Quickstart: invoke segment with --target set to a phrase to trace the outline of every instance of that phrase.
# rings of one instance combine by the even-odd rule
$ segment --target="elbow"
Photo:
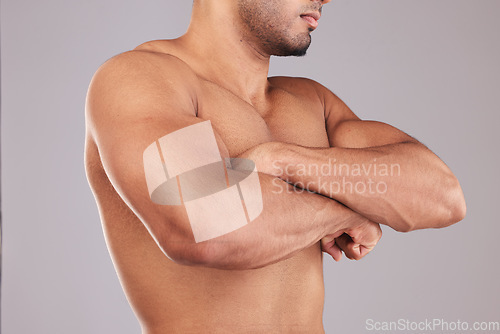
[[[401,232],[409,232],[421,229],[430,228],[443,228],[448,227],[461,221],[465,218],[467,209],[463,192],[457,179],[453,175],[452,177],[446,186],[442,186],[438,197],[429,196],[429,201],[427,201],[426,206],[419,209],[421,214],[414,213],[413,217],[418,217],[418,219],[406,219],[398,230]]]
[[[409,221],[403,221],[403,223],[398,224],[398,226],[394,228],[397,232],[406,233],[413,231],[417,229],[418,229],[417,224],[415,224]]]
[[[454,222],[458,222],[464,219],[466,215],[467,211],[466,200],[465,202],[465,197],[461,188],[457,180],[457,188],[455,192],[455,198],[456,198],[453,212]]]
[[[243,270],[252,269],[250,265],[236,259],[233,252],[223,245],[224,243],[206,241],[198,243],[192,240],[186,242],[160,245],[160,247],[166,256],[175,263],[180,265],[196,267],[204,267],[218,269]]]
[[[461,187],[458,180],[453,176],[449,186],[446,190],[443,202],[445,207],[443,211],[446,213],[445,218],[441,227],[446,227],[459,222],[465,218],[467,209],[464,195]]]
[[[436,218],[438,218],[434,227],[437,228],[442,228],[450,226],[457,223],[461,221],[465,218],[467,209],[465,200],[464,195],[458,180],[453,176],[452,176],[446,187],[443,187],[442,198],[440,202],[440,207],[438,207],[436,211],[440,213]]]
[[[213,261],[213,256],[210,255],[210,251],[202,244],[195,243],[194,240],[188,240],[178,241],[172,242],[170,239],[169,241],[159,242],[158,244],[163,253],[172,261],[177,264],[187,266],[209,266]]]
[[[225,251],[224,243],[210,240],[197,243],[190,228],[189,220],[181,215],[175,216],[173,215],[168,217],[171,226],[168,230],[165,228],[154,230],[152,235],[155,240],[157,245],[164,255],[173,262],[180,265],[196,267],[217,267],[220,258]]]

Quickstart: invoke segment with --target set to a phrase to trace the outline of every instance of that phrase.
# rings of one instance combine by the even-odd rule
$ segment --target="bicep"
[[[365,121],[356,116],[344,102],[329,90],[324,87],[325,117],[326,127],[330,145],[331,147],[354,148],[360,148],[373,147],[406,142],[417,142],[416,140],[402,131],[386,123],[375,121]]]
[[[193,249],[194,239],[185,210],[175,202],[176,198],[175,190],[179,198],[178,180],[174,174],[168,175],[167,163],[170,158],[166,148],[172,146],[179,148],[182,143],[169,141],[170,135],[184,129],[201,124],[203,120],[197,117],[191,96],[181,85],[171,85],[176,81],[182,83],[172,70],[170,81],[155,74],[152,67],[148,72],[148,64],[143,63],[138,73],[134,72],[139,66],[124,66],[117,64],[96,74],[89,90],[87,105],[87,120],[91,134],[96,143],[101,161],[107,176],[118,194],[143,223],[165,253],[174,260],[182,260],[179,255],[193,259],[197,254],[189,254]],[[222,157],[225,153],[225,144],[215,135],[216,147]],[[152,197],[155,191],[159,191],[163,196],[170,199],[165,203],[160,203]],[[174,161],[173,164],[185,166],[185,161]],[[188,142],[194,138],[183,138]]]
[[[342,121],[337,124],[328,131],[328,135],[331,147],[354,148],[360,148],[375,147],[393,144],[412,142],[417,142],[416,140],[400,130],[392,126],[385,123],[374,121],[348,120],[346,121]]]
[[[112,185],[123,200],[136,215],[146,227],[161,249],[173,260],[180,263],[198,263],[195,246],[195,239],[183,202],[182,196],[187,189],[186,185],[181,189],[179,174],[173,170],[183,164],[184,169],[189,168],[184,161],[176,161],[173,151],[181,149],[183,144],[169,142],[170,138],[180,132],[203,123],[201,119],[194,117],[187,117],[171,122],[136,122],[126,126],[117,126],[111,130],[97,142],[101,160],[106,173]],[[203,160],[203,156],[198,156],[198,160]],[[190,189],[196,189],[196,185],[192,185]]]

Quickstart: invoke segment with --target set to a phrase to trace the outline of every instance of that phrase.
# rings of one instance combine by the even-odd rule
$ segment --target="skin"
[[[257,38],[257,42],[264,53],[279,56],[304,56],[311,42],[310,28],[306,31],[299,33],[294,32],[297,14],[304,13],[311,11],[316,12],[320,11],[322,4],[319,2],[311,2],[301,7],[295,15],[283,15],[282,9],[285,2],[281,1],[260,1],[242,0],[238,2],[238,11],[244,26],[242,33],[248,39]]]
[[[360,121],[339,98],[320,84],[308,79],[282,77],[268,78],[270,55],[303,54],[310,42],[311,25],[300,14],[320,10],[328,1],[292,0],[241,0],[196,0],[188,32],[178,39],[149,42],[109,60],[96,72],[89,89],[86,110],[87,125],[85,159],[87,175],[98,205],[107,244],[125,293],[141,324],[144,333],[323,333],[322,318],[324,291],[322,268],[322,249],[338,260],[343,254],[358,261],[373,249],[381,237],[380,223],[402,232],[422,228],[447,226],[462,219],[465,214],[465,205],[458,181],[444,164],[424,146],[400,131],[382,123]],[[180,206],[158,206],[151,201],[147,190],[141,155],[147,146],[160,137],[203,120],[211,120],[222,157],[248,157],[257,163],[265,208],[257,219],[241,229],[209,241],[195,243],[184,208]],[[313,176],[278,173],[273,163],[276,158],[289,165],[322,163],[330,155],[349,163],[364,163],[375,157],[404,164],[404,181],[391,179],[388,193],[383,197],[342,194],[305,192],[286,182],[306,181]],[[318,183],[335,181],[327,176]],[[276,184],[287,191],[276,193]],[[422,182],[424,174],[434,182]],[[432,193],[432,200],[421,198]],[[404,203],[410,199],[415,206]]]

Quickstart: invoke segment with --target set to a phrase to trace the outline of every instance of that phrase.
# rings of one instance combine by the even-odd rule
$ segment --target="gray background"
[[[460,179],[467,199],[468,213],[466,220],[448,229],[399,234],[387,229],[377,249],[362,261],[335,263],[328,258],[325,264],[326,302],[324,321],[327,333],[364,333],[366,319],[385,321],[402,318],[417,321],[439,318],[449,321],[500,321],[500,276],[497,241],[500,230],[497,209],[499,197],[498,150],[500,55],[500,0],[428,0],[410,1],[394,0],[336,0],[326,6],[308,56],[302,59],[275,59],[272,64],[271,75],[308,76],[334,90],[361,118],[385,121],[413,135],[431,148],[447,163]],[[2,333],[140,333],[140,328],[122,292],[105,245],[95,204],[85,178],[83,165],[84,105],[87,86],[95,70],[108,58],[148,40],[177,37],[184,32],[189,20],[191,1],[123,1],[1,0],[2,106],[2,183],[4,222],[2,309]]]

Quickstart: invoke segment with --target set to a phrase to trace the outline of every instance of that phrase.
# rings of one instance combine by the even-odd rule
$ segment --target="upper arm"
[[[416,140],[400,130],[392,126],[385,123],[374,121],[364,121],[357,117],[343,101],[332,92],[323,86],[320,86],[319,90],[324,102],[326,127],[330,145],[331,147],[358,148],[374,147],[405,142],[417,142]]]
[[[115,190],[145,225],[165,253],[174,260],[181,254],[188,256],[194,239],[185,212],[181,206],[164,206],[153,203],[149,194],[143,157],[145,150],[160,138],[175,131],[203,121],[196,116],[196,83],[194,75],[184,63],[174,57],[134,51],[117,56],[106,63],[97,71],[91,83],[87,98],[86,115],[89,132],[98,147],[99,155],[106,173]],[[224,152],[224,144],[218,141],[219,149]]]

